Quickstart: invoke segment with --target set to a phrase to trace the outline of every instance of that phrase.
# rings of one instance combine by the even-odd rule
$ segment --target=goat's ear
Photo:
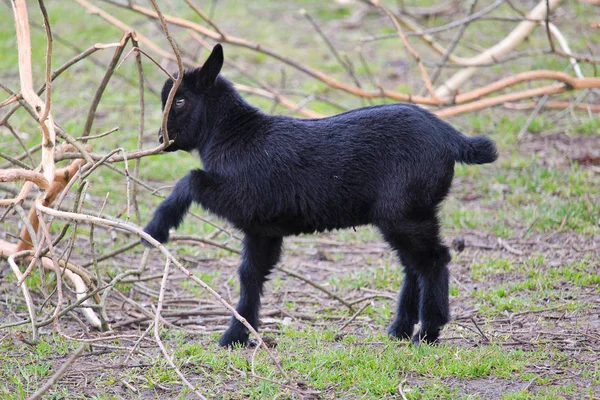
[[[216,81],[217,77],[220,72],[223,65],[224,59],[223,49],[221,44],[216,44],[211,53],[206,61],[198,73],[199,83],[206,87],[212,85]]]

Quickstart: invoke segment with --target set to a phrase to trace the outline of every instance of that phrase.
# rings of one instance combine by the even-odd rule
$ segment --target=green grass
[[[577,123],[573,124],[570,130],[570,133],[576,135],[576,134],[591,135],[597,135],[600,130],[600,120],[597,118],[592,118],[590,119],[585,119]]]
[[[348,275],[332,279],[331,283],[335,286],[354,288],[367,287],[375,289],[387,289],[391,287],[399,287],[402,275],[402,267],[395,262],[391,266],[387,260],[384,265],[380,268],[360,270]]]
[[[458,388],[462,382],[489,380],[511,382],[512,387],[521,387],[531,380],[543,383],[543,378],[532,373],[530,366],[553,362],[558,355],[552,348],[542,347],[532,351],[506,348],[500,345],[466,347],[448,344],[416,347],[386,337],[381,334],[365,335],[348,334],[340,340],[335,338],[336,327],[299,329],[282,327],[282,332],[277,338],[278,359],[293,381],[302,383],[302,387],[329,393],[333,390],[337,397],[358,397],[379,398],[398,395],[398,386],[402,385],[405,393],[410,399],[443,398],[455,398],[465,396]],[[229,398],[272,398],[290,393],[286,388],[270,382],[252,378],[252,350],[227,350],[217,347],[214,336],[201,342],[181,331],[163,331],[161,337],[175,346],[174,361],[191,381],[201,386],[204,392]],[[38,345],[22,356],[16,356],[14,345],[7,341],[0,343],[2,351],[12,355],[5,359],[0,374],[0,394],[7,399],[24,397],[44,381],[52,372],[52,362],[47,358],[66,357],[75,348],[57,335],[43,337]],[[146,367],[104,371],[90,383],[98,398],[111,398],[110,389],[125,379],[144,393],[161,392],[160,388],[178,386],[178,378],[161,356],[145,361]],[[264,352],[258,352],[255,361],[255,373],[268,379],[281,382],[281,377]],[[535,398],[549,398],[553,395],[580,393],[567,385],[543,389]],[[49,392],[49,398],[61,398],[69,395],[73,388],[59,385]],[[513,391],[502,393],[505,399],[531,398],[531,392]],[[587,373],[598,380],[598,370]],[[450,380],[454,383],[453,387],[443,383]],[[183,388],[178,396],[188,392]]]
[[[439,380],[450,379],[462,380],[477,379],[511,379],[524,382],[530,377],[526,367],[530,363],[541,362],[547,358],[544,351],[527,352],[516,350],[507,351],[498,345],[470,349],[447,345],[431,347],[423,346],[416,348],[380,335],[361,337],[347,335],[340,341],[334,341],[335,330],[321,330],[312,328],[305,330],[287,329],[278,339],[278,353],[283,368],[292,374],[292,379],[300,381],[312,388],[326,392],[334,389],[338,396],[379,398],[398,394],[398,385],[402,383],[413,389],[407,392],[415,399],[436,397],[450,398],[457,392],[439,384]],[[183,368],[198,372],[209,372],[218,376],[228,375],[228,381],[240,380],[238,398],[272,398],[283,390],[275,384],[246,379],[252,370],[248,359],[250,352],[226,351],[215,347],[195,343],[185,345],[175,353]],[[259,353],[256,360],[256,373],[269,379],[278,380],[278,374],[274,366],[270,364],[264,353]],[[212,383],[212,387],[217,394],[220,381]],[[231,366],[240,371],[232,371]],[[418,381],[419,385],[411,385]]]
[[[592,308],[586,299],[579,300],[577,293],[573,288],[590,288],[600,293],[600,270],[598,269],[597,258],[589,257],[573,262],[556,266],[550,266],[543,255],[534,255],[523,261],[518,261],[501,258],[486,257],[470,266],[471,276],[474,282],[484,283],[490,280],[496,281],[501,277],[503,282],[483,291],[475,291],[471,294],[481,306],[481,310],[485,315],[492,316],[502,315],[507,312],[516,313],[527,311],[540,310],[554,307],[572,311]]]
[[[30,394],[38,388],[53,372],[53,358],[60,358],[74,351],[74,346],[71,346],[64,340],[57,335],[48,336],[42,337],[36,346],[29,348],[24,348],[25,344],[21,344],[18,349],[11,343],[11,339],[5,337],[0,343],[0,349],[4,355],[2,363],[0,367],[0,396],[3,398],[25,398],[28,393]],[[57,387],[56,391],[61,391]]]
[[[593,234],[600,231],[599,219],[600,209],[596,200],[600,194],[600,188],[596,185],[597,175],[594,171],[574,163],[558,168],[536,165],[536,155],[528,158],[514,154],[499,161],[503,168],[494,170],[480,167],[475,168],[462,166],[457,167],[456,176],[463,179],[460,184],[455,184],[454,192],[456,196],[466,195],[473,192],[484,197],[478,203],[478,207],[485,206],[485,210],[474,208],[460,199],[452,196],[445,206],[445,225],[449,227],[464,228],[472,228],[490,225],[494,233],[502,237],[511,237],[515,230],[505,223],[506,220],[518,221],[521,228],[529,228],[534,232],[549,232],[561,227],[585,234]],[[475,191],[471,185],[476,185]]]

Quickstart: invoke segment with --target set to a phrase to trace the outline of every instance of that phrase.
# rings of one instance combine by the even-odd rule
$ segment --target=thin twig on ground
[[[338,301],[348,308],[352,312],[354,312],[354,308],[351,303],[322,286],[306,277],[281,266],[276,266],[275,269],[279,270],[284,273],[291,276],[301,280],[309,284],[319,290],[325,293],[332,298],[336,299]]]
[[[57,383],[60,379],[67,371],[74,362],[78,359],[85,349],[87,345],[82,344],[53,375],[47,380],[45,384],[40,387],[33,395],[28,398],[28,400],[36,400],[41,398],[51,387]]]

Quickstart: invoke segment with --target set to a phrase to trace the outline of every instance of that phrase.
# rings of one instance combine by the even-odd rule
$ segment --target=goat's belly
[[[243,226],[238,226],[242,230],[251,233],[269,236],[288,236],[302,234],[307,234],[355,227],[368,224],[370,222],[366,216],[349,215],[343,216],[335,216],[338,218],[310,218],[300,215],[282,215],[267,221],[261,221],[257,220]]]

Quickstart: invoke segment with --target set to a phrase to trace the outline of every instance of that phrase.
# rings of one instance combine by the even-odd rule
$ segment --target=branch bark
[[[40,189],[45,190],[49,187],[49,182],[45,175],[33,170],[19,169],[8,169],[0,171],[0,182],[27,181],[32,182],[37,185]],[[7,200],[0,200],[0,205],[8,205],[13,203],[15,201]]]
[[[537,20],[544,19],[548,11],[552,11],[559,5],[562,0],[548,0],[548,5],[545,0],[541,0],[526,16],[527,20],[522,22],[504,39],[492,47],[486,50],[480,54],[468,60],[469,63],[485,63],[494,62],[514,49],[524,40],[528,37],[538,24],[537,22],[528,20]],[[436,90],[436,94],[441,97],[445,97],[452,96],[458,89],[465,82],[478,70],[478,67],[472,66],[460,70]]]
[[[54,127],[54,122],[50,111],[51,103],[45,104],[43,100],[39,97],[33,88],[33,82],[31,58],[31,51],[30,30],[27,9],[25,0],[12,0],[13,11],[16,29],[21,90],[24,99],[35,111],[38,117],[38,121],[41,127],[43,136],[42,157],[42,168],[44,177],[47,182],[52,182],[54,177],[55,169],[54,158],[56,135]],[[51,43],[52,40],[51,36],[46,39]],[[52,82],[46,82],[47,88]]]

